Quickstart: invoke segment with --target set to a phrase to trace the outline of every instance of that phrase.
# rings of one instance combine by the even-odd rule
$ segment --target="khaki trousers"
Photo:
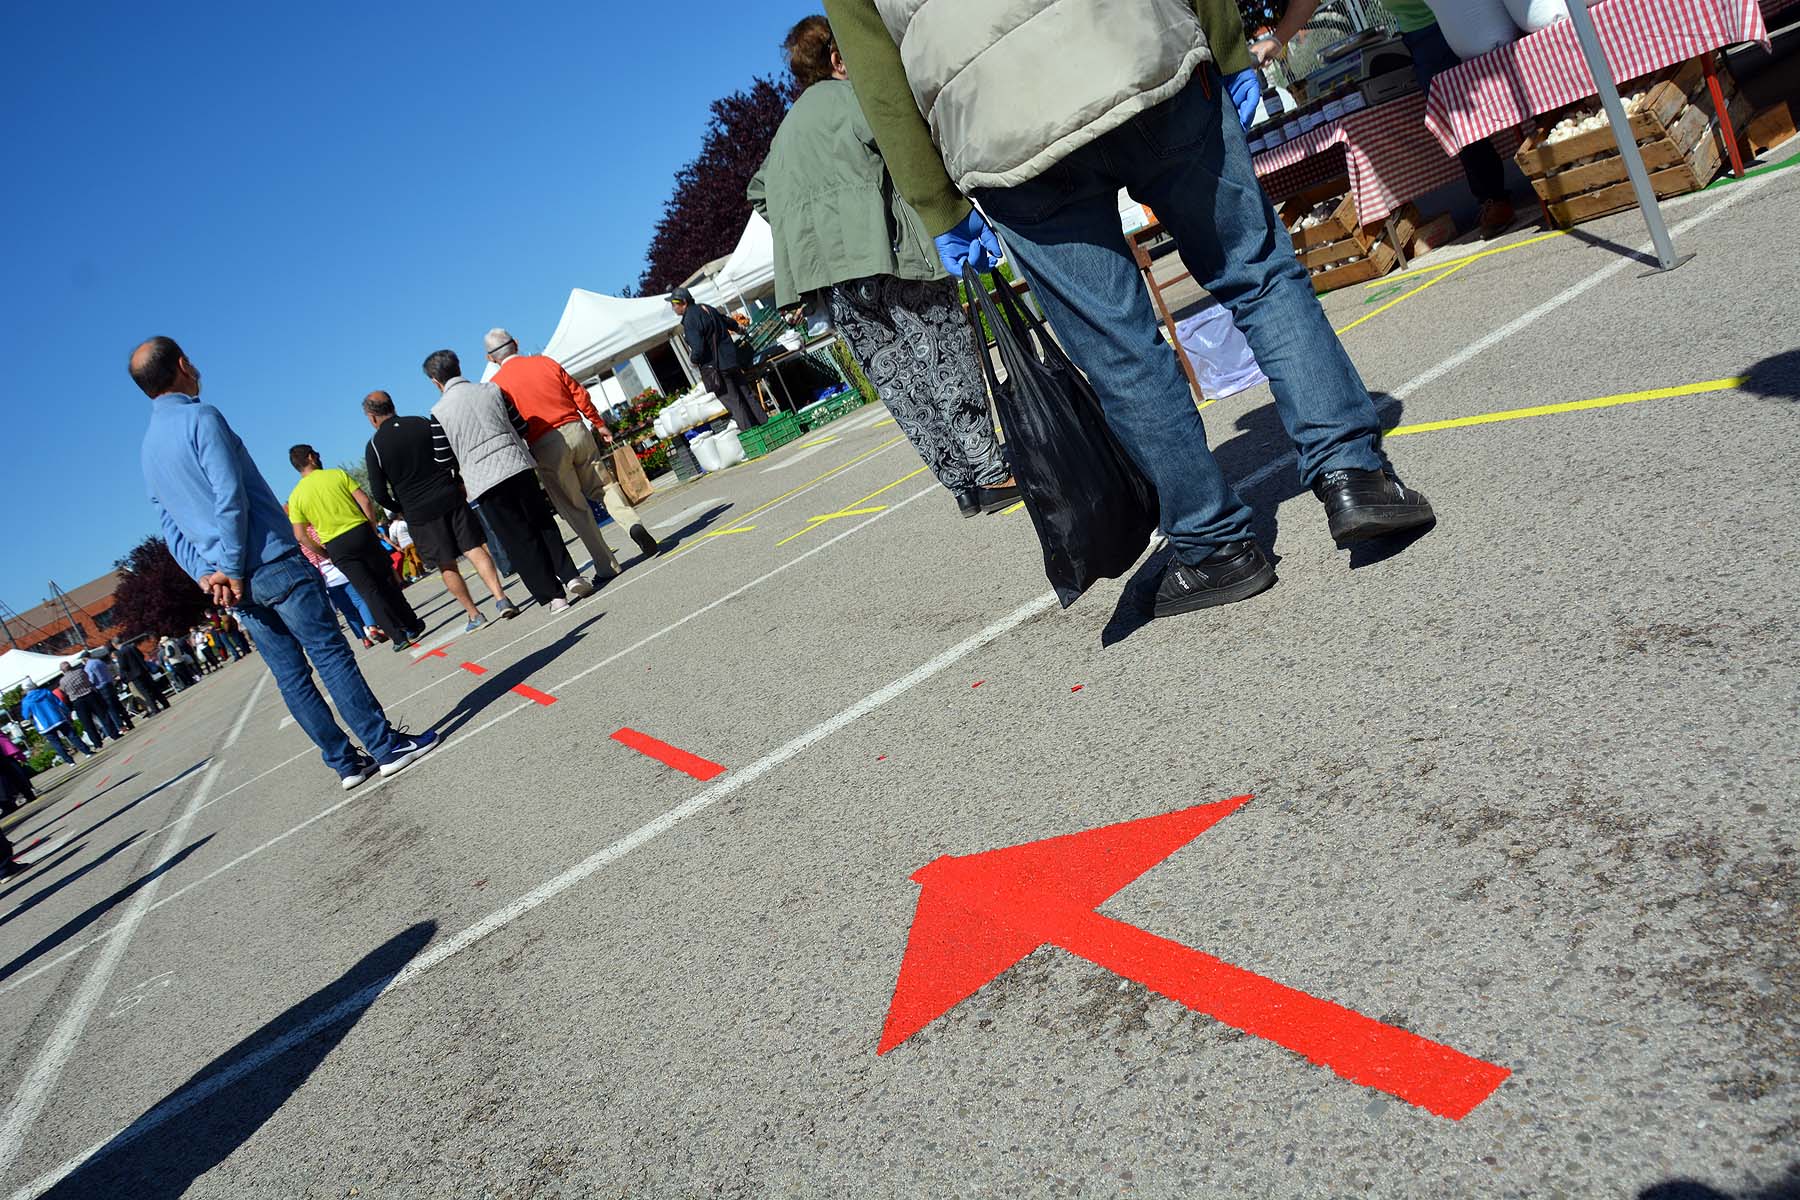
[[[615,554],[603,539],[587,500],[599,501],[621,530],[628,531],[642,520],[625,498],[600,451],[593,435],[579,419],[554,428],[530,446],[546,491],[560,516],[577,534],[592,558],[597,572],[602,575],[617,574],[621,568]]]

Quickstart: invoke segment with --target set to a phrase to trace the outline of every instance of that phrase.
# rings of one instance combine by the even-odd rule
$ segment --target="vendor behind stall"
[[[742,368],[749,364],[742,362],[736,341],[737,326],[716,308],[695,301],[689,289],[677,286],[670,294],[670,302],[679,318],[690,358],[701,374],[702,382],[724,403],[741,431],[764,424],[767,419],[760,402],[745,381]]]

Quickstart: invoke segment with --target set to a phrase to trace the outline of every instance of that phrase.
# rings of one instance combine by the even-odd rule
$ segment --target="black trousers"
[[[4,795],[6,805],[9,809],[16,806],[19,802],[35,798],[35,793],[28,774],[20,763],[9,755],[0,754],[0,794]]]
[[[763,425],[767,420],[760,401],[741,370],[724,370],[711,366],[701,367],[702,380],[721,400],[741,431]]]
[[[328,558],[346,577],[367,606],[379,627],[397,642],[406,637],[423,631],[424,625],[406,598],[389,557],[371,526],[365,523],[324,543]]]
[[[505,549],[506,555],[535,600],[545,605],[563,596],[562,579],[576,576],[549,503],[533,470],[516,473],[478,496],[481,516]]]

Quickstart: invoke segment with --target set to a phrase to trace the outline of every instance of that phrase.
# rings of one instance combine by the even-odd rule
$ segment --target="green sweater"
[[[856,94],[894,183],[934,236],[955,226],[970,212],[971,205],[950,180],[928,126],[910,89],[899,53],[872,0],[825,0],[825,9]],[[1217,68],[1223,77],[1233,75],[1253,65],[1235,0],[1194,0],[1194,7],[1208,41]]]

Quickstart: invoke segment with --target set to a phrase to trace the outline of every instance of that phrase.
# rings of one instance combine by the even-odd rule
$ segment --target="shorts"
[[[436,569],[453,569],[459,557],[471,550],[485,545],[487,539],[478,519],[466,503],[460,503],[444,514],[410,523],[414,545],[424,563]]]

